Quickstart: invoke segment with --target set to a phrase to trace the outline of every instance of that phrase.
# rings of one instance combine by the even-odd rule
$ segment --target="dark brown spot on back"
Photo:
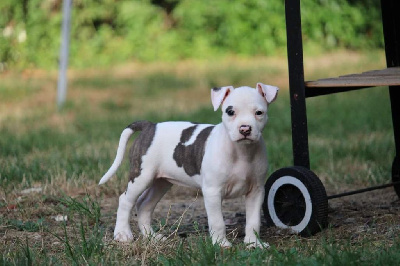
[[[202,161],[205,151],[205,144],[214,126],[210,126],[202,130],[198,135],[195,141],[191,145],[185,146],[184,143],[188,141],[192,135],[197,126],[190,127],[182,131],[181,139],[174,151],[173,157],[176,162],[178,167],[183,167],[185,171],[189,176],[193,176],[197,174],[200,174]]]
[[[127,126],[135,131],[141,131],[140,135],[135,139],[130,150],[130,154],[129,156],[131,165],[130,166],[130,181],[132,181],[141,174],[142,157],[147,153],[148,149],[152,143],[155,134],[156,128],[156,124],[152,123],[148,121],[139,121]]]
[[[195,126],[192,126],[183,130],[181,135],[180,142],[180,143],[184,143],[188,141],[193,134],[195,130],[197,127],[197,125],[193,125]]]

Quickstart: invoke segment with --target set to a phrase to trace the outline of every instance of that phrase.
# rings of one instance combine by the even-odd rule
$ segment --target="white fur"
[[[214,111],[216,111],[227,96],[232,90],[234,90],[233,86],[227,86],[223,87],[220,87],[218,91],[213,89],[211,89],[211,98],[212,104],[214,108]]]
[[[116,157],[112,165],[108,171],[104,175],[99,182],[99,185],[103,184],[109,180],[116,172],[120,165],[123,159],[125,150],[126,149],[126,145],[129,139],[129,138],[134,132],[131,128],[126,128],[122,133],[120,139]]]
[[[212,101],[215,111],[222,103],[222,123],[215,126],[211,132],[205,145],[205,153],[202,161],[200,175],[189,176],[182,167],[178,167],[173,157],[174,149],[180,141],[181,134],[183,130],[194,125],[188,122],[166,122],[157,124],[153,140],[145,155],[142,157],[141,174],[128,184],[127,190],[120,197],[114,236],[117,241],[130,241],[133,237],[129,224],[130,211],[136,203],[139,227],[144,236],[153,236],[156,240],[164,238],[160,235],[156,235],[151,227],[151,217],[156,204],[173,184],[199,188],[202,192],[208,217],[209,229],[213,242],[225,247],[232,246],[226,238],[226,231],[221,208],[223,199],[246,195],[246,214],[245,243],[252,247],[268,247],[257,237],[260,228],[261,208],[264,197],[264,187],[267,171],[267,158],[265,145],[262,136],[262,131],[267,121],[266,113],[269,103],[276,99],[277,88],[272,86],[259,89],[244,87],[234,89],[230,86],[216,91],[212,90]],[[110,169],[101,180],[100,184],[106,182],[116,171],[122,160],[127,141],[133,131],[123,130],[116,158]],[[192,136],[184,145],[192,145],[198,134],[209,125],[199,125],[200,129],[195,130]],[[242,135],[239,130],[242,125],[251,126],[251,134],[247,136]],[[229,116],[225,111],[228,106],[232,106],[235,116]],[[256,111],[262,111],[261,115],[256,115]]]

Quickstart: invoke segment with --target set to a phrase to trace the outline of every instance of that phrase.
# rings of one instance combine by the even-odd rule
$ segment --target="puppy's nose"
[[[243,125],[241,126],[240,126],[239,130],[240,134],[241,134],[246,137],[247,135],[248,137],[251,133],[251,126],[247,125]]]

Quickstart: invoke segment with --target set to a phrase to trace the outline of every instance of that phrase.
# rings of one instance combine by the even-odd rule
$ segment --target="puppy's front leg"
[[[223,247],[231,247],[232,245],[226,238],[226,230],[222,212],[222,197],[220,189],[212,188],[203,189],[203,195],[208,218],[209,230],[212,240],[213,244],[218,244]]]
[[[251,192],[246,195],[246,222],[245,237],[244,242],[250,247],[255,247],[266,248],[270,246],[266,243],[262,242],[259,238],[259,234],[261,221],[261,209],[264,198],[265,191],[263,185],[258,187],[254,187]]]

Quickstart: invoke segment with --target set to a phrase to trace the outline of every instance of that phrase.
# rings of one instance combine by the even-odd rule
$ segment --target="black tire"
[[[399,182],[400,180],[400,161],[398,157],[396,156],[393,162],[392,169],[392,182]],[[394,189],[399,198],[400,198],[400,184],[396,184],[395,186],[394,184]]]
[[[325,189],[319,178],[311,171],[303,167],[296,166],[279,169],[270,176],[265,185],[265,197],[263,206],[264,216],[268,225],[274,225],[281,228],[289,229],[293,232],[305,236],[310,236],[320,231],[328,225],[328,201]]]

